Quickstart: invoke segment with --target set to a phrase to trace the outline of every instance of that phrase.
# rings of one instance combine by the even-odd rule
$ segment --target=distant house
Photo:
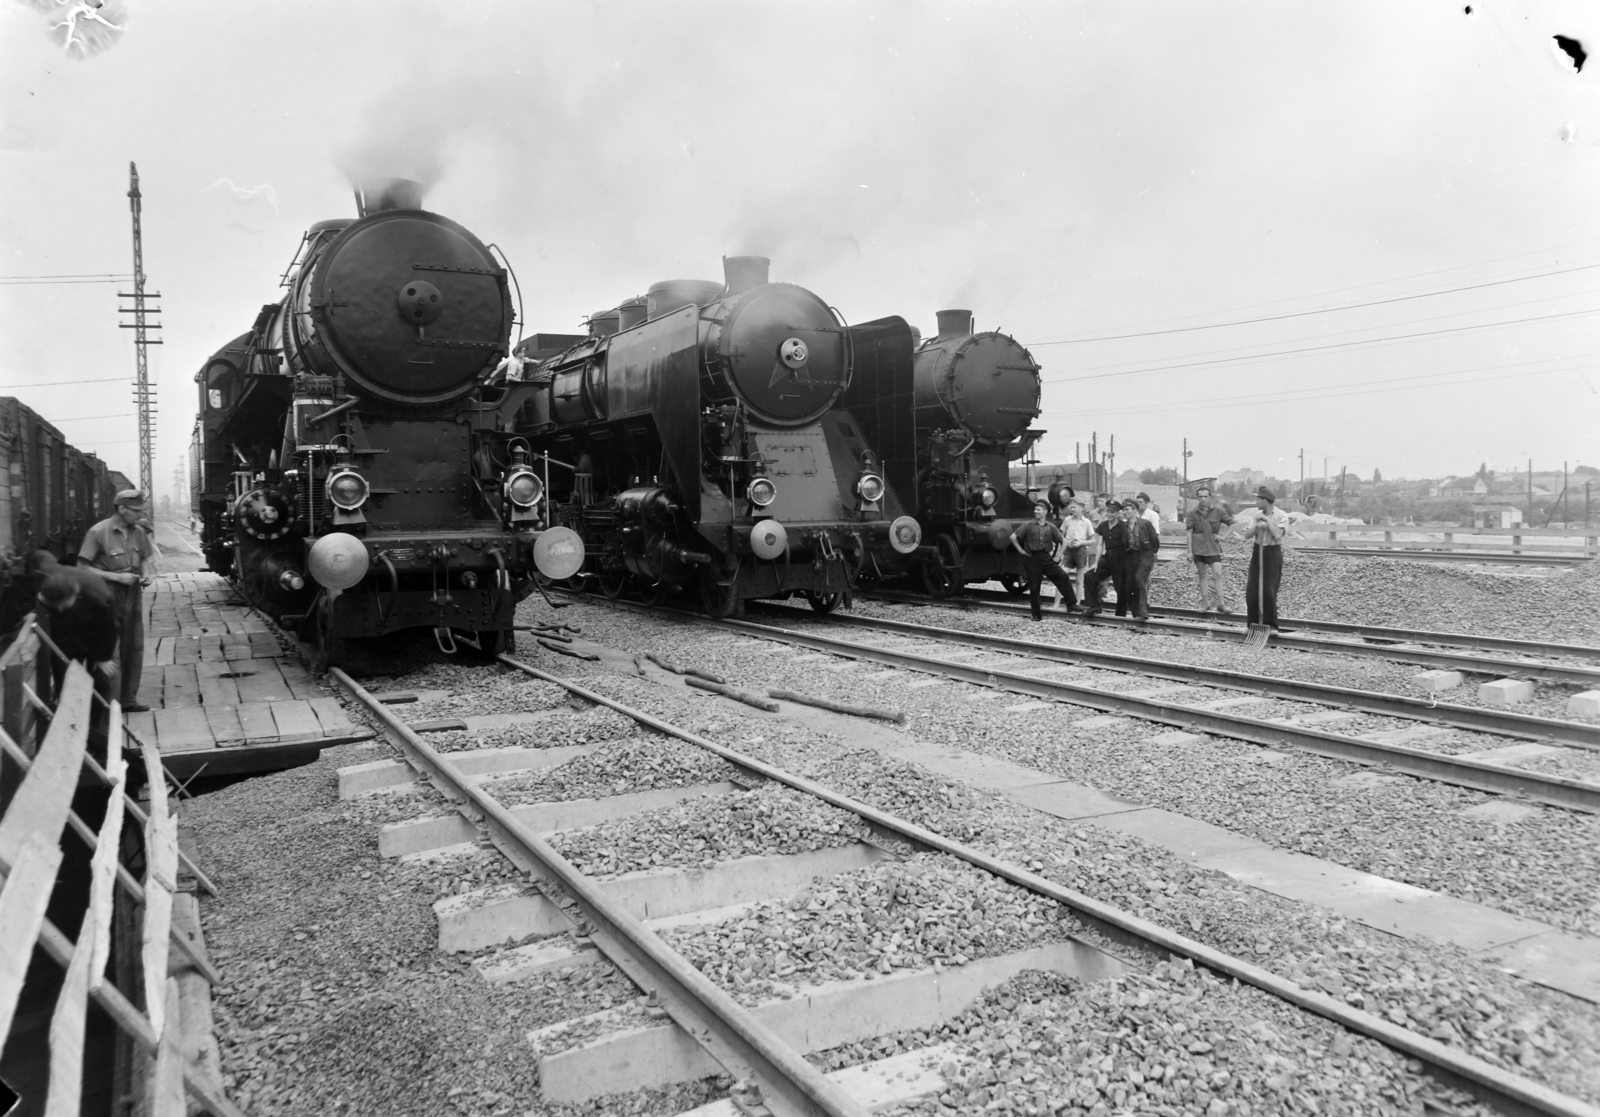
[[[1224,471],[1215,479],[1219,485],[1226,484],[1238,485],[1252,490],[1264,484],[1267,476],[1265,471],[1253,469],[1249,466],[1241,469]]]
[[[1466,475],[1446,478],[1441,480],[1430,491],[1429,495],[1438,497],[1487,496],[1491,489],[1481,476],[1474,475]]]
[[[1509,500],[1491,498],[1475,501],[1472,507],[1473,526],[1477,528],[1509,528],[1523,523],[1523,514],[1521,508]]]

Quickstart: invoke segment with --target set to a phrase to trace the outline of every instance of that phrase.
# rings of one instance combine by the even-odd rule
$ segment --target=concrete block
[[[1198,743],[1204,740],[1203,735],[1179,730],[1173,730],[1156,735],[1148,740],[1150,744],[1169,747],[1182,746]]]
[[[514,747],[478,750],[450,754],[451,758],[462,771],[471,776],[484,776],[552,767],[594,751],[598,745],[580,745],[545,749]],[[374,792],[413,784],[420,778],[414,769],[402,761],[386,760],[338,768],[340,799],[347,799]]]
[[[1465,676],[1458,671],[1438,669],[1425,671],[1413,676],[1411,681],[1426,691],[1437,693],[1450,690],[1462,685]]]
[[[939,1045],[903,1053],[880,1060],[828,1073],[825,1077],[840,1088],[854,1102],[871,1112],[904,1105],[943,1092],[948,1085],[939,1070],[943,1063],[957,1055],[957,1049],[950,1045]],[[743,1112],[731,1098],[725,1098],[682,1113],[677,1117],[742,1117]]]
[[[779,1039],[806,1053],[906,1030],[938,1027],[968,1009],[986,987],[1005,982],[1026,969],[1053,970],[1089,983],[1126,972],[1123,961],[1083,942],[1066,941],[940,970],[920,970],[830,983],[755,1007],[752,1014],[776,1032]],[[528,1041],[539,1056],[542,1099],[555,1104],[584,1102],[603,1095],[665,1086],[721,1073],[720,1066],[675,1025],[625,1026],[620,1015],[602,1013],[528,1033]],[[564,1049],[564,1036],[575,1024],[587,1036],[611,1018],[623,1029]]]
[[[597,799],[583,799],[518,805],[510,808],[510,813],[536,834],[581,828],[667,806],[694,797],[725,794],[739,790],[733,783],[723,782],[682,788],[658,789]],[[382,857],[395,857],[476,841],[478,829],[457,813],[429,817],[385,825],[379,831],[379,852]]]
[[[1458,813],[1468,817],[1483,819],[1501,824],[1516,822],[1541,813],[1543,808],[1535,804],[1521,803],[1503,798],[1497,798],[1462,810]]]
[[[1096,715],[1074,723],[1070,728],[1085,730],[1095,730],[1125,725],[1128,719],[1124,717],[1111,715]]]
[[[1406,745],[1451,732],[1448,727],[1429,725],[1413,725],[1400,728],[1361,734],[1361,738],[1375,743],[1395,745]]]
[[[880,848],[862,843],[792,855],[748,857],[704,867],[651,870],[598,879],[595,883],[636,918],[649,920],[793,895],[815,880],[865,868],[886,856]],[[570,922],[557,906],[538,893],[524,892],[521,887],[500,885],[448,897],[435,903],[441,951],[474,950],[534,935],[552,935],[571,928]]]
[[[1531,700],[1534,693],[1534,684],[1529,680],[1501,679],[1479,685],[1478,694],[1480,700],[1494,705],[1508,705],[1517,704]]]
[[[1053,703],[1040,701],[1030,701],[1004,707],[1006,712],[1020,713],[1052,708]]]
[[[1384,775],[1368,770],[1353,773],[1336,779],[1332,781],[1332,786],[1346,790],[1364,790],[1399,782],[1401,777]]]
[[[1457,754],[1457,759],[1477,760],[1500,764],[1514,764],[1519,761],[1565,751],[1558,746],[1529,742],[1471,752]]]
[[[1600,690],[1591,690],[1579,693],[1568,699],[1565,710],[1568,717],[1600,717]]]

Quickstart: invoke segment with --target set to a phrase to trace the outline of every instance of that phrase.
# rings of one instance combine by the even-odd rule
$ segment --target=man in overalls
[[[120,620],[120,645],[119,652],[121,704],[123,712],[141,712],[150,708],[136,701],[143,667],[144,637],[142,588],[151,578],[154,544],[150,535],[138,523],[148,512],[145,494],[139,489],[119,491],[114,497],[114,514],[89,529],[80,548],[79,565],[95,570],[110,586],[113,596],[113,606]]]

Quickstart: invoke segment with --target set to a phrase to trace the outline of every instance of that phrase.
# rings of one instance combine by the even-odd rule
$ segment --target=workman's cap
[[[1106,505],[1107,510],[1120,511],[1123,507],[1122,503],[1111,499]]]
[[[1136,499],[1147,503],[1151,501],[1151,499],[1148,494],[1144,492],[1137,493]]]
[[[1272,490],[1264,486],[1258,488],[1256,496],[1260,499],[1264,500],[1270,503],[1275,503],[1276,498]]]
[[[142,512],[147,510],[145,493],[139,489],[129,489],[117,492],[114,499],[114,504],[119,507],[127,507]]]

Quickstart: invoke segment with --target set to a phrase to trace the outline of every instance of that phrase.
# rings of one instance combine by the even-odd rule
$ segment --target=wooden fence
[[[75,1117],[85,1111],[83,1083],[125,1081],[130,1092],[114,1102],[113,1112],[135,1111],[157,1117],[183,1117],[190,1103],[219,1117],[243,1117],[210,1073],[186,1061],[181,1045],[179,982],[168,966],[173,953],[213,985],[221,978],[171,920],[181,867],[210,892],[210,882],[178,849],[175,818],[169,806],[166,774],[155,745],[125,736],[119,704],[96,694],[91,673],[80,663],[68,663],[31,615],[0,659],[0,771],[0,876],[0,1038],[36,1045],[41,1037],[13,1035],[16,1010],[29,978],[36,945],[64,971],[48,1029],[48,1077],[44,1102],[25,1094],[25,1102],[48,1117]],[[70,840],[89,851],[88,883],[66,898],[84,913],[74,942],[46,916],[59,885],[72,892],[60,873]],[[85,1034],[90,1000],[102,1010],[126,1039],[129,1066],[85,1065]],[[105,808],[99,828],[90,827],[73,808],[80,784],[104,790]],[[136,879],[122,853],[125,823],[139,829],[144,855],[143,880]],[[148,811],[127,794],[141,766],[148,790]],[[54,701],[55,664],[66,665]],[[112,949],[119,932],[136,939]],[[105,762],[94,758],[103,735]]]

